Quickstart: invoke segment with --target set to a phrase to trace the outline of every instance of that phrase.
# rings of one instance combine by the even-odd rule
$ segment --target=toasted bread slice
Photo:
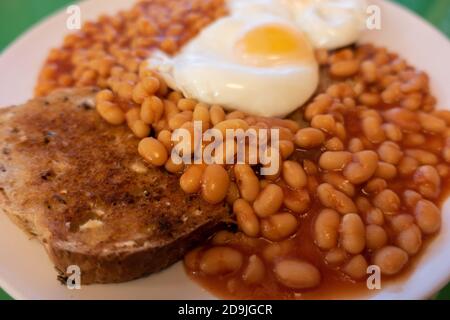
[[[125,126],[112,126],[103,121],[94,109],[95,89],[61,90],[45,98],[33,100],[21,106],[0,109],[0,209],[25,230],[42,242],[58,270],[63,274],[71,264],[81,267],[82,284],[121,282],[138,278],[160,270],[179,260],[189,249],[203,241],[219,228],[228,216],[228,208],[224,205],[209,205],[198,197],[184,194],[179,186],[178,177],[144,163],[137,151],[138,141]]]

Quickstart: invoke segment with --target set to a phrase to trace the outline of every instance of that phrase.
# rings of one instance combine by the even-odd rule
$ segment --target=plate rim
[[[56,19],[60,17],[68,6],[66,5],[53,12],[48,14],[40,20],[31,25],[27,30],[23,32],[14,40],[4,47],[0,54],[0,61],[6,56],[10,54],[22,43],[28,41],[28,38],[32,36],[39,28],[44,28],[47,24],[51,24]],[[429,31],[439,35],[442,41],[446,41],[450,45],[449,38],[441,31],[429,22],[410,9],[394,2],[382,0],[371,0],[370,4],[376,4],[380,2],[387,7],[391,6],[398,10],[402,11],[415,18],[416,21],[421,23],[420,28],[427,28]],[[14,286],[6,281],[2,275],[0,275],[0,287],[10,296],[15,299],[29,299],[26,295],[22,295]],[[426,292],[424,292],[420,295],[412,296],[408,296],[409,299],[421,299],[430,297],[447,284],[450,280],[450,271],[446,279],[443,278],[439,285],[439,288],[430,289]],[[95,2],[100,0],[83,0],[76,3],[75,4],[80,6]],[[211,294],[214,298],[216,297]]]

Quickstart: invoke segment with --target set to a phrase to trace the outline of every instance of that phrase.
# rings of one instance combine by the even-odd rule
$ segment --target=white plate
[[[208,299],[215,298],[187,278],[180,263],[160,273],[138,280],[122,284],[84,286],[79,290],[70,290],[56,281],[56,273],[41,245],[35,241],[31,241],[14,225],[4,215],[0,215],[0,286],[16,299]],[[398,53],[409,60],[413,65],[429,73],[432,80],[432,88],[439,101],[439,106],[450,107],[450,90],[447,90],[450,79],[449,67],[450,47],[449,40],[421,19],[396,5],[379,0],[372,1],[382,8],[382,30],[366,32],[363,41],[376,43]],[[47,19],[20,38],[0,56],[0,106],[22,103],[32,96],[33,88],[38,72],[49,49],[60,44],[64,35],[67,15],[63,11]],[[414,272],[406,282],[385,287],[373,298],[382,299],[421,299],[430,297],[448,283],[450,279],[450,212],[450,201],[447,202],[443,210],[443,224],[441,232],[422,256]],[[83,20],[90,20],[103,13],[112,13],[132,5],[133,0],[88,0],[81,3]]]

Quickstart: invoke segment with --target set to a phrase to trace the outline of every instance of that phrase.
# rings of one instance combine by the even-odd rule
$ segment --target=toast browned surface
[[[178,178],[143,162],[137,151],[138,141],[125,126],[112,126],[103,121],[94,109],[95,88],[59,91],[46,98],[33,100],[21,106],[0,109],[0,209],[30,234],[37,237],[43,244],[58,270],[63,274],[69,265],[78,265],[82,270],[81,278],[83,283],[104,283],[128,281],[160,270],[179,260],[189,249],[203,241],[222,225],[228,216],[228,210],[225,205],[209,205],[196,196],[185,195],[179,187]]]

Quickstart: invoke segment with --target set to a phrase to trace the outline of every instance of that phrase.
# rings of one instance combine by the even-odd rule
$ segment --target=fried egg
[[[171,57],[162,52],[156,51],[148,61],[148,67],[153,70],[157,70],[171,88],[180,91],[186,96],[208,104],[219,104],[230,110],[239,110],[252,115],[271,117],[284,117],[302,105],[314,94],[319,82],[319,68],[314,53],[313,43],[323,43],[326,48],[332,44],[343,43],[342,38],[331,41],[325,37],[331,35],[324,31],[315,39],[308,32],[319,32],[310,28],[305,32],[298,21],[313,14],[305,8],[317,1],[301,0],[230,0],[228,3],[230,15],[219,19],[204,29],[175,56]]]

